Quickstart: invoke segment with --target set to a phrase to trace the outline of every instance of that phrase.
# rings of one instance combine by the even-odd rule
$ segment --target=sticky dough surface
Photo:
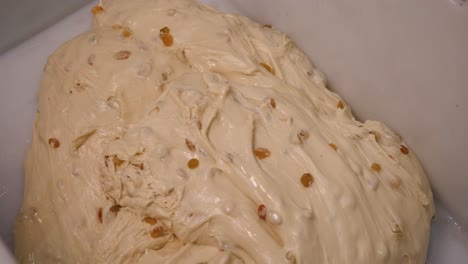
[[[24,203],[15,227],[16,255],[21,263],[350,263],[424,263],[428,245],[430,224],[434,211],[430,186],[416,157],[397,135],[380,122],[355,120],[347,103],[326,88],[325,79],[285,34],[237,15],[224,14],[191,0],[103,0],[95,11],[93,28],[61,46],[48,60],[38,97],[39,105],[31,147],[25,162],[26,180]],[[166,46],[162,40],[172,36],[172,45]],[[165,36],[159,32],[165,27],[169,29]]]

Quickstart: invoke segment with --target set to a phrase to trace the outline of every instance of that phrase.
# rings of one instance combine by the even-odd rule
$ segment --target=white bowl
[[[468,239],[461,226],[468,223],[468,179],[466,173],[468,142],[464,136],[468,131],[468,66],[468,6],[453,4],[462,3],[466,0],[416,0],[412,1],[338,0],[291,1],[277,0],[204,0],[210,4],[224,11],[240,13],[263,23],[271,24],[289,34],[309,56],[314,64],[325,73],[329,79],[330,87],[344,97],[359,119],[381,120],[401,134],[410,147],[418,154],[432,183],[439,209],[433,226],[428,263],[464,263],[468,257]],[[0,149],[0,234],[7,245],[6,249],[0,245],[0,263],[14,263],[8,256],[8,251],[12,249],[12,225],[23,196],[23,157],[30,143],[36,103],[35,96],[46,58],[62,43],[90,27],[90,4],[69,16],[64,20],[0,56],[0,79],[3,87],[0,99],[0,122],[1,126]]]

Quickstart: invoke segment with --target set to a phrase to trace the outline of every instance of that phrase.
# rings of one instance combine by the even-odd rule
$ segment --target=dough
[[[324,78],[285,34],[237,15],[224,14],[191,0],[106,0],[93,9],[94,24],[93,29],[64,44],[48,60],[41,85],[32,145],[25,161],[26,177],[24,202],[15,227],[16,255],[20,263],[338,263],[424,263],[428,245],[430,225],[434,210],[430,185],[416,157],[394,132],[381,123],[373,121],[360,122],[354,119],[349,106],[336,94],[328,90]]]

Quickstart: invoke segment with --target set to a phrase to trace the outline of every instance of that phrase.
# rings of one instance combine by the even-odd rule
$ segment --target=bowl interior
[[[453,5],[448,1],[403,1],[379,2],[368,0],[345,1],[337,0],[294,1],[274,0],[233,0],[229,1],[205,0],[209,4],[225,11],[239,13],[250,17],[261,23],[268,23],[288,33],[309,56],[314,64],[329,77],[330,87],[344,97],[359,119],[381,120],[402,135],[406,142],[419,156],[429,176],[439,204],[445,208],[440,208],[433,229],[429,263],[456,263],[468,257],[468,245],[465,235],[460,226],[468,222],[468,213],[465,203],[468,199],[468,178],[464,176],[464,157],[468,150],[468,142],[463,137],[468,128],[466,121],[468,90],[464,88],[468,82],[468,54],[465,49],[468,45],[468,7]],[[93,4],[89,4],[46,30],[0,56],[0,78],[4,84],[0,101],[0,122],[2,126],[2,136],[0,140],[0,165],[2,169],[0,177],[0,236],[12,250],[12,225],[23,196],[23,159],[31,140],[36,101],[35,95],[38,89],[43,67],[47,58],[59,45],[90,27],[91,19],[89,11]]]

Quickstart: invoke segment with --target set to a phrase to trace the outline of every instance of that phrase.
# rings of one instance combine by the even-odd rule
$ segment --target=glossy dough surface
[[[337,95],[326,88],[324,78],[286,35],[274,29],[259,25],[244,17],[222,13],[190,0],[106,0],[93,10],[95,22],[93,29],[64,44],[49,58],[41,85],[33,143],[25,161],[26,181],[24,202],[15,227],[16,254],[21,263],[424,263],[429,239],[430,224],[434,211],[431,189],[418,160],[395,133],[381,123],[373,121],[359,122],[355,120],[348,105]]]

